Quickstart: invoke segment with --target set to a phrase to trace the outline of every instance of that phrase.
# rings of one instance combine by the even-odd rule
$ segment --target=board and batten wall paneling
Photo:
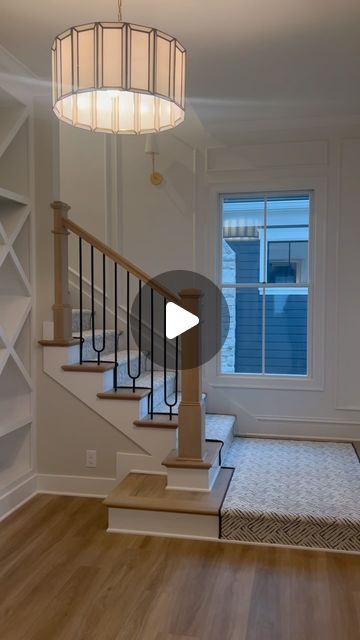
[[[341,160],[341,186],[338,281],[339,285],[338,298],[338,360],[337,383],[337,408],[360,410],[360,340],[359,336],[360,326],[360,184],[360,139],[343,140]]]

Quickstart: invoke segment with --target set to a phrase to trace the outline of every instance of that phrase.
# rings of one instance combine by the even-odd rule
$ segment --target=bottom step
[[[220,510],[232,477],[232,469],[222,468],[210,492],[196,491],[167,490],[166,485],[167,479],[165,475],[130,473],[113,491],[103,503],[108,507],[109,517],[108,531],[113,532],[121,532],[182,537],[219,539]]]

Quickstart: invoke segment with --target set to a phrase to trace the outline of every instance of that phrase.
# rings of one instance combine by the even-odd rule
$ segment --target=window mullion
[[[267,207],[268,199],[265,194],[264,201],[264,244],[263,267],[263,275],[262,300],[262,375],[265,375],[265,342],[266,320],[266,288],[265,283],[267,280]]]

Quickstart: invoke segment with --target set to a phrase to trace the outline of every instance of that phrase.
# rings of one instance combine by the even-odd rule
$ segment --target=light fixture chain
[[[118,0],[118,21],[121,22],[123,21],[123,0]]]

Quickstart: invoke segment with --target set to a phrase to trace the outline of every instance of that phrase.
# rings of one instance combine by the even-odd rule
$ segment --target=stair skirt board
[[[144,535],[151,535],[171,537],[180,537],[210,540],[219,540],[219,517],[215,515],[204,515],[140,510],[115,508],[108,508],[109,521],[108,522],[108,532],[113,533],[124,533]]]

